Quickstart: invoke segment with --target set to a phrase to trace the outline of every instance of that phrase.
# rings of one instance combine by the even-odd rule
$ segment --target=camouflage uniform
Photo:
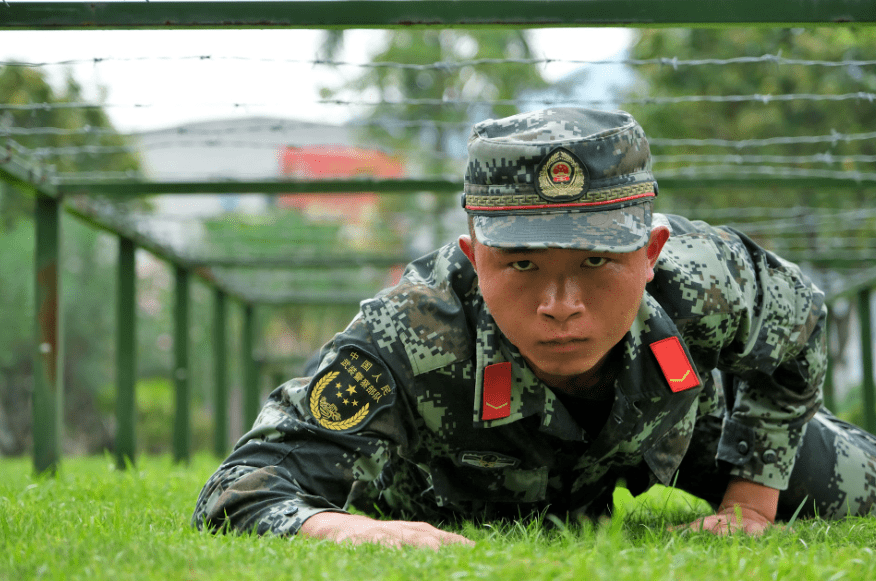
[[[203,488],[193,516],[194,525],[292,535],[312,514],[355,506],[398,518],[428,520],[512,518],[545,510],[564,516],[604,514],[619,478],[636,494],[655,483],[676,484],[717,504],[733,474],[781,490],[779,516],[789,516],[808,495],[805,511],[830,518],[869,512],[876,497],[876,440],[819,409],[826,362],[824,296],[795,266],[760,248],[739,232],[673,216],[651,215],[650,157],[639,127],[615,116],[603,125],[626,125],[628,132],[595,131],[587,122],[558,123],[552,111],[477,125],[469,152],[496,124],[515,133],[514,153],[492,159],[481,151],[470,154],[465,203],[479,241],[536,246],[547,224],[551,238],[570,248],[640,248],[655,222],[672,229],[631,329],[611,353],[612,374],[604,396],[584,401],[555,391],[539,380],[496,325],[479,292],[477,276],[467,258],[454,243],[409,264],[399,284],[362,303],[359,316],[323,349],[313,377],[292,380],[274,390],[255,424]],[[584,147],[609,148],[610,163],[581,163],[594,153],[575,149],[581,135],[601,135]],[[527,154],[520,137],[533,128],[531,141],[542,150],[512,168],[507,161]],[[574,224],[561,225],[570,208],[586,213]],[[562,212],[542,213],[551,204],[565,208]],[[557,188],[542,182],[556,177]]]

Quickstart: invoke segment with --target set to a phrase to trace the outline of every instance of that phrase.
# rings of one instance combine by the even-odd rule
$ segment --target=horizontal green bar
[[[152,182],[131,180],[125,181],[65,182],[57,188],[66,195],[90,195],[94,194],[133,197],[166,194],[304,194],[368,192],[383,193],[411,193],[427,191],[434,192],[462,192],[462,178],[458,180],[444,179],[383,179],[379,180],[357,179],[350,180],[292,181],[265,180],[245,181]]]
[[[437,193],[462,193],[462,177],[452,178],[352,180],[290,181],[267,180],[253,181],[201,181],[183,182],[113,181],[75,182],[67,181],[55,188],[64,195],[105,195],[123,197],[137,197],[166,194],[321,194],[363,192],[386,193],[411,193],[427,191]],[[660,178],[659,173],[657,178],[662,190],[667,192],[673,189],[692,189],[708,187],[731,188],[771,188],[792,189],[796,188],[843,189],[866,187],[876,187],[876,181],[849,178],[775,177],[757,175],[741,176],[717,176],[682,178]]]
[[[876,180],[866,179],[819,177],[776,177],[755,175],[725,176],[663,177],[656,171],[656,178],[660,188],[660,192],[670,192],[674,189],[683,190],[709,188],[714,189],[715,196],[721,196],[723,191],[729,189],[748,189],[755,187],[762,190],[827,189],[835,189],[856,190],[864,187],[876,188]]]
[[[187,257],[186,262],[189,266],[196,267],[200,266],[221,267],[275,269],[323,269],[334,270],[369,266],[374,267],[389,267],[410,262],[413,258],[404,256],[389,256],[375,255],[367,256],[348,255],[334,256],[329,254],[318,256],[300,256],[290,255],[282,257],[237,257],[233,256],[219,257],[201,257],[193,258]]]
[[[776,25],[849,23],[873,23],[876,17],[872,0],[772,0],[768,2],[749,0],[534,0],[480,0],[458,1],[431,0],[409,1],[361,0],[357,1],[197,2],[12,2],[0,4],[0,29],[121,29],[144,28],[378,28],[401,27],[482,27],[511,25],[522,27],[573,26],[617,26]]]
[[[361,301],[372,298],[375,293],[335,292],[325,291],[321,292],[290,292],[281,294],[249,295],[253,304],[277,306],[286,305],[326,305],[330,306],[341,305],[358,306]]]

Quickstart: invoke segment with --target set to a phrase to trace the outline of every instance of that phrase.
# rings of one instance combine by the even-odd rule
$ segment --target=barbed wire
[[[311,66],[352,67],[372,69],[383,68],[406,70],[453,70],[471,66],[492,65],[546,65],[550,64],[593,65],[601,66],[610,65],[643,66],[654,65],[667,66],[675,68],[694,66],[726,66],[742,64],[760,64],[823,67],[859,67],[876,65],[876,60],[866,60],[844,59],[836,61],[785,58],[780,53],[722,59],[680,59],[676,57],[664,57],[648,59],[633,59],[627,58],[592,60],[556,58],[486,58],[457,61],[441,61],[419,64],[384,61],[363,63],[329,59],[300,59],[218,55],[148,56],[119,57],[115,56],[82,58],[40,62],[10,61],[0,61],[0,66],[36,68],[88,64],[94,65],[117,62],[172,61],[236,61],[248,63],[259,62],[263,63],[296,64]]]
[[[863,100],[873,103],[876,99],[876,93],[862,92],[834,94],[792,93],[775,95],[765,94],[730,95],[689,95],[670,97],[654,97],[599,99],[594,100],[569,98],[561,99],[531,99],[527,98],[488,100],[444,99],[407,99],[368,101],[364,100],[322,99],[314,101],[320,104],[354,106],[378,106],[383,105],[402,106],[428,106],[451,105],[467,106],[484,105],[514,106],[523,103],[545,105],[582,105],[599,106],[614,105],[618,103],[644,105],[668,105],[694,103],[699,102],[716,103],[759,102],[765,104],[773,102],[808,101],[830,101]]]
[[[313,122],[285,120],[280,122],[272,121],[267,123],[241,126],[209,129],[183,126],[160,129],[152,129],[132,134],[141,137],[151,134],[202,135],[215,135],[262,132],[284,133],[324,126],[323,124]],[[378,127],[383,128],[447,128],[470,129],[472,123],[467,121],[400,120],[381,119],[379,120],[354,120],[335,127],[342,128]],[[76,128],[48,127],[0,127],[0,136],[7,135],[37,136],[44,135],[70,136],[81,135],[121,135],[118,131],[112,128],[102,128],[87,126]]]
[[[735,163],[739,164],[756,163],[786,163],[807,164],[818,163],[829,164],[855,162],[868,163],[876,162],[876,155],[851,155],[833,154],[829,152],[823,152],[805,156],[759,155],[748,155],[730,154],[718,155],[696,154],[652,155],[652,160],[655,165],[659,163],[674,163],[687,162],[698,163],[702,162],[711,163]]]
[[[720,147],[730,147],[738,149],[764,146],[827,143],[836,144],[840,142],[845,142],[876,139],[876,132],[845,134],[833,131],[828,135],[804,136],[791,136],[738,140],[732,140],[708,138],[704,139],[680,138],[648,138],[649,144],[653,146],[680,146],[703,147],[715,146]]]
[[[697,217],[706,217],[710,219],[748,219],[752,218],[758,221],[764,221],[774,218],[786,219],[789,215],[808,216],[814,215],[819,217],[823,216],[836,217],[856,217],[860,216],[876,218],[876,208],[858,208],[851,210],[828,208],[817,206],[801,206],[787,208],[763,207],[748,206],[744,207],[710,208],[696,208]]]
[[[507,106],[518,106],[522,103],[552,106],[557,105],[580,105],[599,106],[614,105],[618,103],[648,105],[671,105],[703,102],[708,103],[725,103],[758,102],[765,104],[796,101],[831,102],[853,100],[867,101],[872,104],[876,99],[876,93],[863,92],[840,94],[793,93],[776,95],[766,94],[724,95],[689,95],[670,97],[652,97],[605,99],[579,99],[569,98],[559,99],[529,98],[490,100],[464,99],[404,99],[388,100],[316,99],[315,103],[325,105],[348,106],[476,106],[480,105]],[[183,102],[163,103],[111,103],[65,102],[63,103],[31,103],[27,104],[9,103],[0,103],[0,110],[19,111],[48,111],[56,109],[128,108],[175,107],[188,106]],[[274,106],[278,103],[233,103],[201,103],[196,105],[203,107],[253,108]]]
[[[660,171],[657,177],[658,183],[661,178],[690,178],[719,177],[729,179],[754,176],[796,178],[822,178],[863,182],[876,181],[876,173],[862,172],[853,170],[841,171],[808,169],[780,166],[751,166],[717,165],[698,165],[679,168],[674,168]]]

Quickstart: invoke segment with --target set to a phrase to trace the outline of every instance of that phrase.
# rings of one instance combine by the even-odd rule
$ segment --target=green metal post
[[[823,385],[823,402],[825,407],[830,410],[835,412],[835,395],[833,375],[834,368],[833,357],[833,351],[831,345],[831,339],[832,331],[835,325],[835,320],[833,314],[833,305],[829,305],[825,331],[827,350],[827,365],[825,379]]]
[[[125,469],[126,459],[133,463],[136,450],[135,420],[136,416],[136,397],[135,393],[136,371],[135,347],[136,337],[135,288],[135,243],[128,238],[120,237],[119,242],[117,294],[117,331],[116,376],[117,385],[116,402],[117,431],[116,438],[116,452],[117,466],[121,469]]]
[[[227,454],[229,429],[227,365],[227,304],[226,293],[216,288],[214,295],[214,364],[215,404],[214,451],[217,456],[223,457]]]
[[[253,424],[259,412],[259,390],[256,366],[254,358],[254,338],[255,316],[253,304],[244,304],[244,316],[242,328],[242,358],[241,365],[243,373],[243,395],[244,429],[248,430]]]
[[[864,411],[864,428],[872,433],[876,431],[876,389],[874,389],[872,328],[872,319],[870,305],[871,289],[864,289],[858,292],[858,311],[861,330],[861,340],[863,375],[862,391]]]
[[[832,411],[836,411],[835,402],[835,394],[833,378],[834,366],[832,354],[828,353],[826,372],[826,374],[823,386],[823,403],[826,408]]]
[[[175,418],[173,439],[174,447],[174,458],[176,462],[188,462],[190,457],[190,394],[189,379],[190,375],[189,364],[189,296],[190,276],[188,271],[178,265],[175,270],[174,347]]]
[[[63,422],[63,347],[60,284],[60,263],[61,203],[56,199],[37,194],[35,208],[35,277],[36,349],[34,355],[34,384],[32,402],[34,457],[34,466],[37,473],[48,472],[54,474],[60,461],[60,444]]]

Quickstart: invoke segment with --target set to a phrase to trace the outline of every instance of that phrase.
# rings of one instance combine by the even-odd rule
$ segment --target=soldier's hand
[[[426,547],[436,550],[447,544],[461,544],[473,546],[474,542],[460,535],[438,529],[426,523],[402,521],[379,521],[365,516],[334,512],[321,512],[307,519],[301,527],[300,532],[309,537],[331,540],[339,543],[348,542],[353,544],[372,543],[395,547],[407,546]]]
[[[719,535],[724,535],[734,532],[741,532],[757,536],[763,534],[774,522],[777,510],[779,491],[775,489],[741,478],[735,477],[730,479],[721,504],[716,514],[700,519],[689,524],[671,528],[670,530],[686,529],[696,531],[706,531]]]
[[[737,509],[736,506],[723,509],[716,514],[702,518],[690,523],[673,527],[669,530],[707,531],[720,536],[736,532],[740,532],[751,535],[758,536],[762,535],[768,528],[772,526],[772,522],[759,512],[748,507],[739,506],[739,515],[737,515]]]

